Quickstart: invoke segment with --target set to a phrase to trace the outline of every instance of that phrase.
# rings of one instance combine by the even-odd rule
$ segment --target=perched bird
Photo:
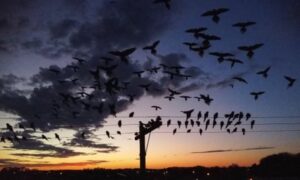
[[[117,131],[117,134],[120,135],[121,135],[121,131]]]
[[[185,128],[187,128],[189,123],[189,121],[187,119],[185,122]]]
[[[252,129],[253,129],[255,122],[255,120],[252,120],[250,124],[251,128]]]
[[[153,108],[157,111],[157,110],[161,110],[162,108],[159,106],[154,105],[150,107]]]
[[[254,54],[254,50],[255,50],[263,46],[265,44],[261,43],[257,43],[259,44],[256,44],[248,46],[239,46],[238,49],[242,51],[246,51],[247,52],[247,56],[250,58],[252,58]]]
[[[296,80],[296,79],[288,76],[284,76],[285,79],[289,82],[287,88],[288,88],[292,87]]]
[[[194,125],[194,120],[192,118],[190,121],[191,126],[193,127]]]
[[[168,128],[171,124],[171,120],[170,118],[167,122],[167,126]]]
[[[236,80],[240,82],[242,82],[246,84],[248,84],[248,83],[244,78],[240,77],[233,77],[232,79]]]
[[[128,56],[132,54],[136,49],[137,48],[128,48],[130,49],[126,49],[121,51],[114,51],[108,52],[111,54],[115,56],[118,56],[122,62],[128,63]]]
[[[246,116],[246,122],[250,117],[251,119],[251,114],[250,113],[246,113],[245,118]]]
[[[217,8],[219,9],[214,9],[207,11],[202,14],[202,16],[212,16],[212,20],[216,23],[218,23],[220,19],[219,15],[228,11],[230,10],[227,8]]]
[[[164,3],[164,4],[169,11],[171,7],[170,4],[171,0],[154,0],[153,3],[155,4],[160,3]]]
[[[200,127],[199,132],[199,134],[202,135],[203,131]]]
[[[132,118],[134,116],[134,112],[132,112],[129,114],[129,118]]]
[[[55,138],[58,139],[59,142],[61,140],[59,135],[56,133],[55,134]]]
[[[159,70],[162,68],[160,67],[152,67],[148,69],[145,69],[151,73],[158,73],[158,69]]]
[[[265,92],[263,91],[260,91],[256,92],[251,92],[250,95],[253,95],[255,100],[257,100],[260,95],[265,94]]]
[[[199,128],[201,124],[201,123],[198,119],[196,122],[196,124]]]
[[[197,115],[197,120],[199,120],[202,116],[202,112],[200,110]]]
[[[206,122],[205,126],[205,130],[207,130],[207,129],[210,124],[210,120],[209,118]]]
[[[48,141],[48,139],[43,133],[41,137],[41,138]]]
[[[194,110],[195,109],[191,109],[191,110],[184,111],[180,111],[186,115],[186,120],[188,120],[191,116]]]
[[[122,121],[120,119],[118,122],[118,127],[121,128],[122,126]]]
[[[244,136],[246,132],[245,128],[242,128],[242,133]]]
[[[181,121],[177,121],[178,128],[180,128],[182,123]]]
[[[261,75],[265,78],[269,77],[268,76],[268,73],[271,67],[270,65],[269,67],[268,67],[265,69],[256,73],[257,75]]]
[[[151,54],[155,55],[157,52],[156,48],[160,42],[159,40],[157,41],[156,41],[152,44],[148,46],[146,46],[142,49],[145,50],[150,50],[151,52]]]
[[[221,131],[224,125],[224,121],[221,121],[220,124],[220,129]]]
[[[251,26],[256,24],[256,22],[248,21],[246,22],[238,22],[232,25],[233,27],[237,27],[240,28],[240,32],[243,33],[245,33],[247,31],[247,27]]]
[[[189,129],[188,128],[187,133],[190,133],[191,131],[191,129]]]
[[[203,121],[205,122],[209,116],[209,112],[207,110],[204,114],[204,120]]]
[[[173,136],[177,131],[176,127],[173,131]]]

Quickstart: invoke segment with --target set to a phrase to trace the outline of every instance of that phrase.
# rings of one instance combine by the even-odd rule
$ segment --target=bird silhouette
[[[251,128],[252,129],[253,129],[255,122],[255,120],[252,120],[250,124]]]
[[[261,43],[257,43],[259,44],[256,44],[248,46],[239,46],[238,49],[242,51],[246,51],[247,52],[247,56],[250,58],[252,58],[254,54],[254,50],[255,50],[263,46],[265,44]]]
[[[248,84],[248,83],[244,78],[240,77],[233,77],[232,79],[236,80],[240,82],[242,82],[246,84]]]
[[[150,107],[153,108],[157,111],[157,110],[161,110],[162,108],[159,106],[154,105]]]
[[[157,41],[156,41],[152,44],[148,46],[146,46],[142,49],[145,50],[150,50],[151,52],[151,54],[155,55],[157,52],[156,48],[160,42],[159,40]]]
[[[108,138],[111,138],[110,133],[109,131],[106,131],[106,134]]]
[[[246,116],[246,122],[250,117],[251,119],[251,114],[250,113],[246,113],[245,118]]]
[[[287,88],[289,88],[293,86],[296,80],[296,79],[288,76],[284,76],[284,78],[288,81],[288,85]]]
[[[194,125],[194,120],[192,118],[190,121],[191,126],[193,127]]]
[[[209,48],[211,43],[210,42],[210,41],[214,41],[221,40],[221,37],[214,35],[207,34],[203,33],[199,33],[198,36],[199,37],[203,39],[202,43],[203,47]]]
[[[122,120],[119,120],[118,123],[118,127],[121,128],[122,126]]]
[[[184,96],[186,95],[182,96],[179,96],[182,98],[186,101],[192,97],[188,96]]]
[[[14,132],[13,126],[8,123],[6,123],[6,127],[10,132]]]
[[[167,100],[171,101],[176,98],[173,96],[166,96],[163,98],[169,99]]]
[[[160,3],[164,3],[165,6],[169,11],[171,7],[170,4],[171,0],[154,0],[153,3],[155,4]]]
[[[244,64],[243,61],[239,60],[240,59],[230,58],[226,58],[225,61],[227,61],[231,63],[231,68],[233,68],[235,64]]]
[[[190,28],[185,31],[187,33],[189,33],[194,34],[192,35],[196,38],[198,38],[198,35],[203,32],[207,30],[207,28],[205,27],[200,27],[196,28]],[[191,46],[196,45],[198,44],[193,44],[191,45],[192,44],[188,43],[184,44],[189,46],[192,45]]]
[[[233,57],[234,55],[230,53],[220,52],[211,52],[208,54],[215,56],[219,57],[218,58],[218,62],[221,63],[225,60],[225,58],[229,57]]]
[[[168,128],[171,124],[171,120],[170,118],[167,122],[167,126]]]
[[[206,50],[208,50],[211,46],[210,47],[209,42],[210,41],[206,42],[206,39],[204,44],[203,42],[204,45],[196,47],[191,46],[189,49],[195,52],[197,52],[200,57],[203,57]]]
[[[173,135],[176,134],[177,131],[176,127],[173,131]]]
[[[184,111],[180,111],[186,115],[186,120],[188,120],[191,116],[194,110],[195,109],[191,109],[191,110]]]
[[[199,134],[202,135],[203,131],[200,127],[199,132]]]
[[[256,92],[251,92],[250,95],[253,95],[255,100],[257,100],[260,95],[265,94],[265,92],[263,91],[260,91]]]
[[[196,122],[197,127],[200,127],[201,125],[201,123],[198,119]]]
[[[41,138],[48,141],[48,138],[43,134],[42,133]]]
[[[213,21],[216,23],[217,23],[221,20],[220,19],[219,15],[228,11],[230,10],[227,8],[217,8],[219,9],[214,9],[207,11],[202,14],[202,16],[211,16]]]
[[[200,110],[197,115],[197,120],[201,120],[200,119],[202,116],[202,112]]]
[[[61,140],[59,135],[56,133],[55,134],[55,138],[58,139],[59,142]]]
[[[136,49],[137,48],[128,48],[130,49],[126,49],[121,51],[114,51],[108,52],[111,54],[115,56],[118,56],[122,62],[127,63],[128,63],[129,59],[128,61],[128,56],[132,54]]]
[[[191,131],[191,129],[189,129],[188,128],[187,133],[190,133]]]
[[[209,118],[206,122],[205,126],[205,130],[207,130],[209,125],[210,125],[210,120]]]
[[[209,116],[209,112],[207,110],[204,114],[204,120],[203,121],[205,122]]]
[[[220,124],[220,129],[221,131],[224,125],[224,121],[221,121]]]
[[[256,73],[257,75],[261,75],[265,78],[269,77],[268,76],[268,73],[271,67],[270,65],[269,67],[268,67],[265,69]]]
[[[187,128],[189,123],[189,121],[187,119],[185,122],[185,128]]]
[[[152,67],[145,70],[149,71],[152,75],[154,73],[158,73],[158,69],[159,70],[162,68],[160,67]]]
[[[134,112],[132,112],[129,114],[129,118],[135,117],[134,116]]]
[[[170,94],[169,96],[180,95],[182,93],[177,91],[176,91],[169,88],[168,87],[168,92],[169,90]]]
[[[246,132],[245,128],[242,128],[242,133],[244,136]]]
[[[213,98],[209,97],[211,96],[207,94],[207,95],[200,94],[201,99],[203,99],[206,105],[210,105],[213,100]]]
[[[246,22],[238,22],[232,25],[233,27],[237,27],[240,28],[240,32],[243,33],[245,33],[247,31],[247,27],[251,26],[256,24],[256,22],[248,21]]]
[[[177,121],[178,128],[180,128],[182,123],[181,121]]]

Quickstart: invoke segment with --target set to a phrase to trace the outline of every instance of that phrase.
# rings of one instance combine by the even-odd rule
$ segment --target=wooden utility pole
[[[156,121],[152,120],[150,121],[146,124],[143,124],[140,120],[139,125],[139,133],[136,135],[135,140],[139,140],[140,146],[140,173],[143,175],[145,173],[146,169],[146,157],[145,140],[145,135],[148,134],[154,130],[160,127],[162,124],[161,118],[158,116],[156,119]]]

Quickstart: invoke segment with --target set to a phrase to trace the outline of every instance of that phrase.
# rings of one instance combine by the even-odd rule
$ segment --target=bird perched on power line
[[[252,58],[254,54],[254,50],[255,50],[263,46],[265,44],[261,43],[256,44],[247,46],[239,46],[238,49],[242,51],[246,51],[247,52],[247,56],[250,58]]]
[[[176,127],[173,131],[173,135],[176,134],[177,131]]]
[[[288,88],[292,87],[296,80],[296,79],[288,76],[284,76],[284,77],[288,82],[288,87],[287,85]]]
[[[269,67],[268,67],[265,69],[256,73],[257,75],[261,75],[265,78],[269,77],[268,76],[268,73],[271,67],[270,65]]]
[[[197,115],[197,120],[199,120],[202,116],[202,112],[200,110]]]
[[[177,121],[178,128],[180,128],[182,123],[181,121]]]
[[[217,23],[221,20],[220,19],[219,15],[228,11],[230,10],[227,8],[217,8],[219,9],[214,9],[207,11],[202,14],[202,16],[211,16],[213,21],[216,23]]]
[[[48,141],[48,138],[43,134],[42,133],[41,138]]]
[[[122,120],[119,120],[118,123],[118,127],[121,128],[122,126]]]
[[[204,114],[204,120],[203,121],[205,122],[209,116],[209,112],[207,110]]]
[[[6,123],[6,127],[9,131],[14,132],[13,127],[13,126],[8,123]]]
[[[129,114],[129,118],[132,118],[134,116],[134,112],[132,112]]]
[[[111,138],[110,133],[109,131],[106,131],[106,134],[108,138]]]
[[[263,91],[260,91],[256,92],[251,92],[250,95],[253,95],[255,100],[257,100],[260,95],[265,94],[265,92]]]
[[[240,32],[243,33],[245,33],[247,31],[247,27],[251,26],[256,24],[256,22],[248,21],[246,22],[238,22],[232,25],[233,27],[237,27],[240,28]]]
[[[117,134],[120,135],[121,135],[121,131],[117,131]]]
[[[252,129],[253,129],[255,122],[255,120],[252,120],[250,124],[251,128]]]
[[[199,132],[199,134],[202,135],[203,131],[200,127]]]
[[[184,111],[180,111],[186,115],[186,120],[188,120],[191,116],[194,110],[195,109],[191,109],[191,110]]]
[[[171,124],[171,120],[170,118],[167,122],[167,126],[168,128]]]
[[[246,113],[245,118],[246,116],[246,122],[250,117],[251,119],[251,114],[250,113]]]
[[[142,49],[145,50],[150,50],[151,52],[151,54],[155,55],[157,52],[156,48],[160,42],[158,39],[157,41],[156,41],[150,45],[148,46],[146,46]]]
[[[242,133],[244,136],[246,132],[245,128],[242,128]]]
[[[206,122],[205,126],[205,130],[207,130],[207,129],[210,124],[210,120],[209,118]]]

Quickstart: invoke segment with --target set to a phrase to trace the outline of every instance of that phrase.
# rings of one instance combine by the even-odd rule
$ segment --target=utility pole
[[[158,128],[162,125],[161,117],[159,115],[154,122],[154,120],[149,121],[147,124],[143,124],[140,120],[139,125],[139,133],[136,134],[135,139],[135,140],[139,140],[140,146],[140,171],[141,175],[144,175],[146,170],[146,157],[145,140],[145,135],[150,133],[154,130]]]

